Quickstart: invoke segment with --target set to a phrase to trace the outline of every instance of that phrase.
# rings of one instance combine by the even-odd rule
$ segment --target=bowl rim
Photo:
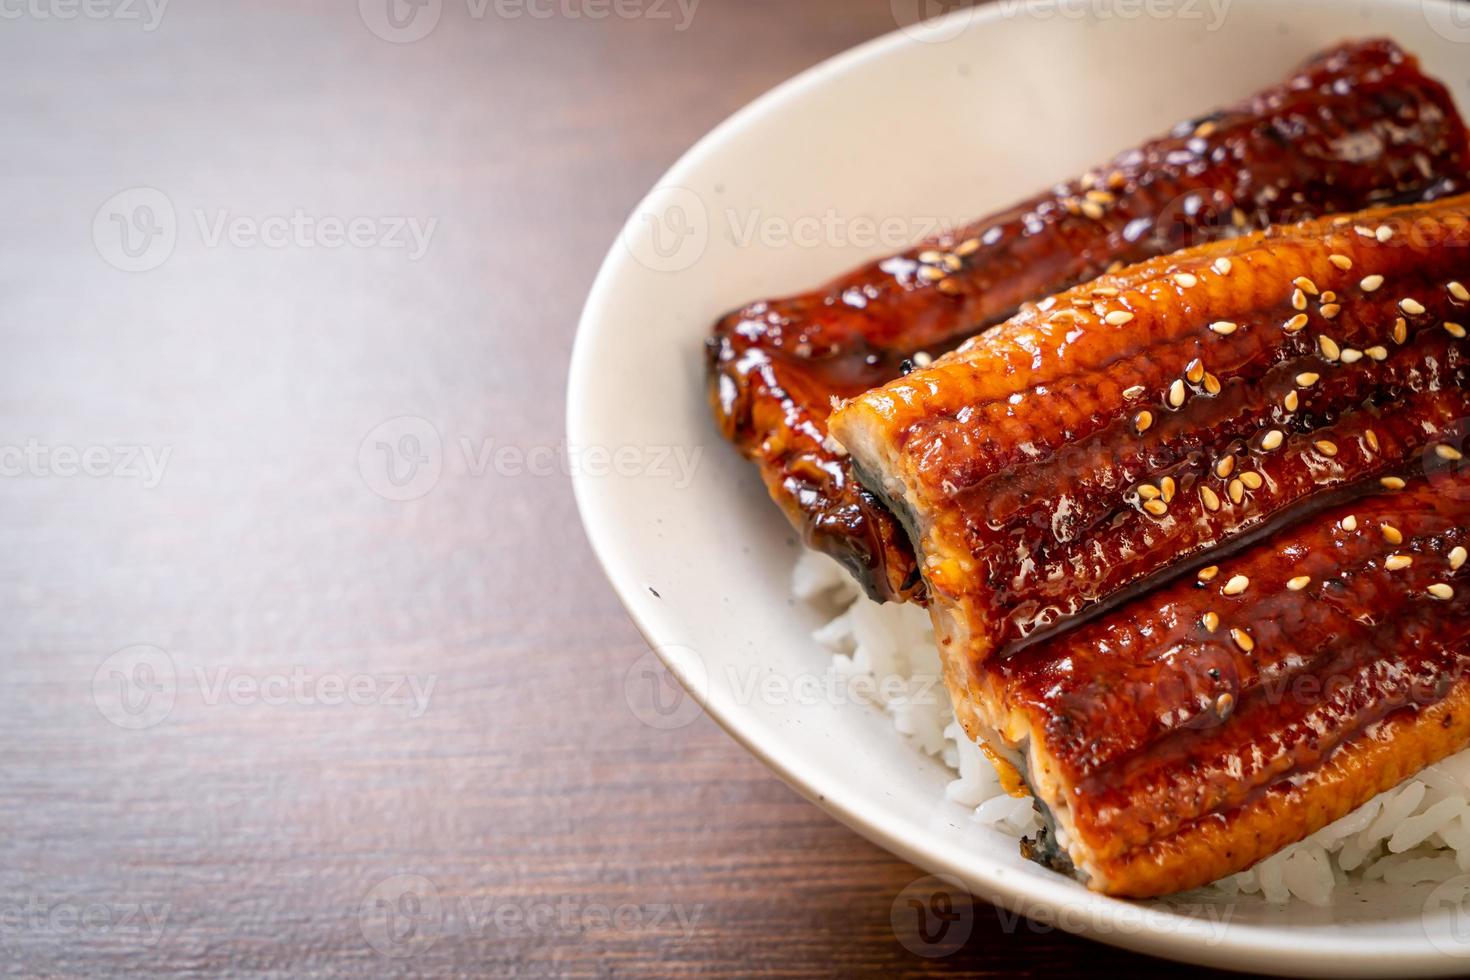
[[[1470,969],[1470,960],[1446,955],[1427,942],[1388,937],[1312,936],[1298,926],[1231,923],[1225,939],[1211,935],[1206,925],[1159,907],[1158,918],[1172,920],[1169,929],[1106,928],[1126,910],[1136,919],[1138,904],[1088,891],[1080,897],[1072,883],[1039,876],[1007,875],[980,862],[965,863],[951,850],[900,837],[882,821],[864,812],[868,798],[846,791],[841,782],[795,763],[774,739],[763,738],[740,723],[741,706],[725,699],[714,685],[690,684],[658,639],[663,605],[652,602],[611,537],[609,517],[594,489],[594,477],[574,469],[571,478],[575,501],[595,557],[639,633],[705,712],[736,741],[800,795],[861,836],[931,874],[960,878],[976,896],[1012,912],[1077,906],[1080,899],[1091,914],[1058,918],[1057,927],[1109,945],[1189,963],[1255,972],[1315,976],[1461,975]],[[617,281],[637,263],[624,244],[645,203],[662,188],[685,186],[685,178],[718,154],[750,124],[809,93],[911,46],[928,43],[925,36],[952,37],[958,20],[960,31],[983,30],[1007,18],[1008,4],[990,3],[894,30],[825,59],[762,94],[719,123],[679,157],[629,213],[598,269],[578,322],[569,366],[566,404],[568,444],[581,445],[600,407],[589,397],[593,336],[603,332],[602,313]],[[1377,7],[1456,9],[1456,0],[1372,0]],[[1088,0],[1011,0],[1035,8],[1081,7]],[[1235,3],[1322,6],[1321,0],[1231,0]]]

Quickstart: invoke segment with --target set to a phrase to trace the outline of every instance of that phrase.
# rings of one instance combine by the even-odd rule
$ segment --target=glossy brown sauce
[[[1445,89],[1389,41],[1343,45],[1311,62],[1288,82],[1229,109],[1183,123],[1170,134],[1031,200],[903,254],[870,264],[809,294],[753,304],[720,320],[708,345],[710,403],[723,433],[760,467],[768,489],[811,546],[842,561],[876,600],[922,600],[924,590],[907,537],[892,514],[855,477],[849,461],[827,434],[831,398],[848,398],[893,379],[915,358],[940,355],[977,331],[1008,318],[1019,306],[1127,263],[1304,216],[1357,209],[1380,201],[1436,198],[1463,189],[1470,166],[1464,127]]]

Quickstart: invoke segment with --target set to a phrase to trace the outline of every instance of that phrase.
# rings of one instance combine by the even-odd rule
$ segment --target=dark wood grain
[[[515,16],[470,17],[462,0],[445,0],[438,27],[418,43],[390,44],[369,32],[354,2],[179,0],[151,31],[144,20],[22,17],[0,24],[0,173],[0,325],[6,343],[0,406],[4,561],[0,561],[0,729],[11,758],[0,774],[0,959],[15,975],[481,975],[854,974],[1043,975],[1176,969],[974,907],[969,943],[941,959],[913,955],[889,922],[895,897],[921,873],[853,835],[796,796],[706,719],[670,734],[641,725],[623,698],[623,675],[644,651],[587,549],[564,477],[472,471],[460,445],[559,449],[567,359],[584,290],[628,209],[685,147],[734,109],[793,72],[895,26],[888,0],[703,0],[686,30],[657,17]],[[221,213],[249,228],[299,209],[312,218],[438,221],[421,258],[393,248],[210,241]],[[359,463],[359,447],[382,421],[425,418],[443,441],[444,471],[428,494],[402,503]],[[161,245],[126,258],[112,214],[151,225],[134,187],[162,191],[175,212],[177,245],[155,269],[127,273],[116,265],[155,264]],[[105,447],[107,475],[67,476],[66,457],[22,460],[31,441],[39,449]],[[160,481],[123,465],[131,448],[169,454]],[[365,704],[317,704],[323,684],[362,684]],[[422,713],[402,702],[401,679],[433,685]]]

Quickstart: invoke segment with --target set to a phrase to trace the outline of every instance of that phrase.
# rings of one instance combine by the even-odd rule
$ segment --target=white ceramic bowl
[[[1470,112],[1470,9],[1435,0],[1102,0],[1029,6],[1008,0],[925,24],[904,23],[905,0],[893,0],[901,30],[822,64],[754,102],[693,147],[639,206],[601,268],[580,325],[570,377],[569,438],[573,446],[623,450],[621,467],[589,455],[573,479],[589,536],[618,594],[652,646],[710,715],[790,784],[851,828],[927,870],[954,876],[984,899],[1112,944],[1221,967],[1306,975],[1401,976],[1470,972],[1470,913],[1427,887],[1341,888],[1332,907],[1272,906],[1252,898],[1215,910],[1176,902],[1132,903],[1102,897],[1018,857],[1015,840],[977,825],[942,797],[948,773],[902,741],[879,711],[857,704],[782,695],[783,684],[752,694],[751,679],[820,677],[829,657],[808,638],[818,618],[789,598],[789,580],[797,543],[750,468],[716,433],[704,400],[702,342],[716,316],[748,300],[806,289],[870,257],[898,250],[943,223],[982,215],[1096,163],[1188,116],[1277,80],[1307,56],[1348,36],[1388,35],[1418,54]],[[672,451],[698,463],[685,479]]]

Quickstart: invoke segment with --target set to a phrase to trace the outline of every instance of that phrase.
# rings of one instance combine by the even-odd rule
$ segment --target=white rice
[[[958,724],[942,684],[940,659],[927,612],[913,605],[873,603],[835,561],[814,552],[804,552],[792,577],[794,595],[832,618],[814,633],[814,639],[833,655],[830,669],[843,679],[865,674],[874,682],[864,685],[901,734],[919,750],[942,761],[957,776],[945,788],[946,799],[973,810],[973,819],[1017,838],[1034,833],[1041,826],[1029,799],[1006,796],[991,764]],[[1265,901],[1282,904],[1293,898],[1316,905],[1330,905],[1335,887],[1359,881],[1381,881],[1401,885],[1440,882],[1470,871],[1470,749],[1431,766],[1339,820],[1240,873],[1217,881],[1212,887],[1223,894],[1260,894]]]

